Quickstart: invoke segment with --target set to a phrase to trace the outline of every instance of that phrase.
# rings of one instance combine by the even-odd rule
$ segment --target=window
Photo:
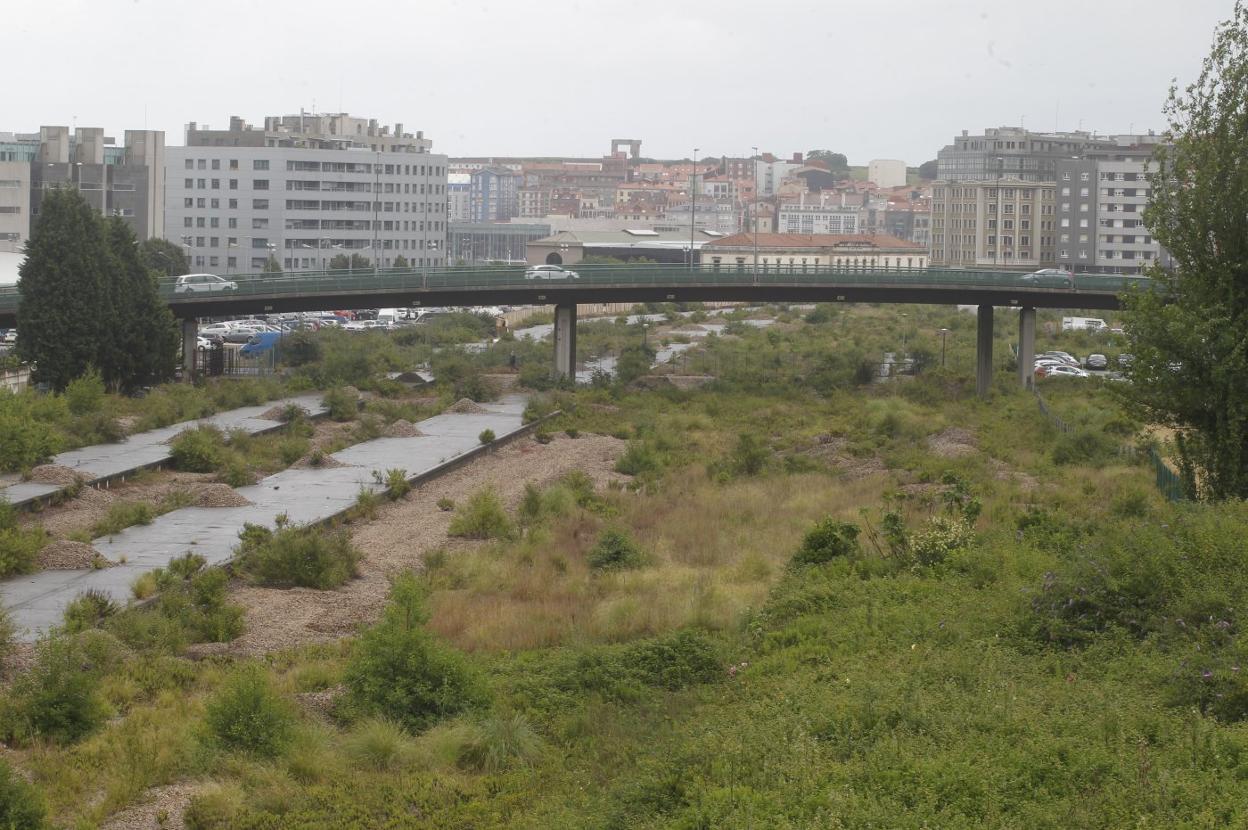
[[[267,229],[269,226],[269,220],[266,218],[253,218],[252,223],[252,229]]]
[[[202,197],[196,198],[196,207],[203,210],[206,206],[206,199]]]
[[[268,242],[267,238],[252,237],[252,248],[264,248],[268,246]]]
[[[210,228],[219,228],[219,217],[214,216],[210,218]]]
[[[1091,175],[1087,172],[1082,172],[1080,175],[1080,181],[1088,181]]]
[[[201,178],[196,180],[196,189],[206,189],[206,179]]]
[[[184,208],[192,208],[194,204],[194,200],[193,197],[185,197],[184,200]]]
[[[1080,196],[1085,198],[1089,196],[1089,188],[1083,186],[1080,190]]]
[[[220,180],[215,178],[211,180],[211,189],[220,189]]]
[[[265,179],[255,179],[252,186],[254,190],[269,190],[269,180]]]
[[[1071,180],[1071,176],[1069,172],[1064,172],[1062,178],[1063,181],[1069,181]]]
[[[1070,187],[1063,187],[1061,190],[1061,196],[1066,197],[1070,196],[1071,191]]]
[[[254,210],[267,210],[269,207],[269,199],[252,199],[252,206]]]
[[[196,220],[196,227],[200,228],[204,228],[206,225],[206,221],[204,217],[198,217]]]
[[[229,198],[227,205],[229,209],[238,209],[238,200],[235,198]]]
[[[1064,259],[1069,259],[1069,251],[1065,249],[1059,250],[1059,258]]]
[[[1065,228],[1070,228],[1070,220],[1067,218],[1062,218],[1060,221],[1060,227]]]
[[[227,218],[227,227],[231,229],[236,229],[238,225],[237,224],[237,218],[233,217]]]
[[[190,170],[194,169],[194,163],[192,159],[188,158],[185,161],[185,169]]]
[[[192,217],[188,216],[184,218],[184,228],[188,228],[192,227],[193,223]]]
[[[220,159],[211,159],[211,170],[220,170]]]
[[[229,170],[238,170],[239,168],[238,159],[229,159]]]
[[[186,178],[184,181],[184,185],[185,189],[192,189],[194,186],[194,179],[190,178]]]
[[[238,179],[230,179],[228,185],[230,190],[238,190]]]
[[[258,159],[253,161],[253,170],[269,170],[269,160],[264,160]]]
[[[199,159],[197,162],[197,167],[200,171],[206,169],[206,159]]]

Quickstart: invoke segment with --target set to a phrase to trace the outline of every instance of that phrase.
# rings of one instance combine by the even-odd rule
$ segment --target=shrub
[[[252,663],[240,668],[227,678],[218,692],[210,699],[205,708],[205,724],[212,738],[227,749],[242,751],[265,757],[279,756],[293,739],[296,719],[292,706],[274,690],[263,668]]]
[[[579,438],[579,430],[575,428],[568,428],[565,432],[566,436],[571,439],[575,439]]]
[[[973,539],[973,528],[966,519],[956,516],[933,516],[910,540],[910,549],[916,561],[921,565],[935,565],[941,563],[952,553],[966,548]]]
[[[383,718],[370,718],[356,728],[347,738],[344,744],[346,755],[356,766],[379,771],[391,771],[405,766],[411,758],[413,747],[411,740],[402,727],[393,721]]]
[[[411,490],[411,485],[407,478],[407,473],[405,469],[396,469],[388,469],[385,477],[386,493],[391,500],[397,500],[404,497]]]
[[[134,502],[116,502],[110,505],[105,516],[93,524],[90,531],[92,538],[115,535],[125,528],[135,525],[148,525],[157,517],[157,511],[150,503],[133,501]]]
[[[24,744],[36,738],[45,738],[57,743],[71,743],[91,733],[103,723],[107,715],[107,708],[100,692],[99,672],[107,656],[92,647],[91,641],[69,636],[46,639],[39,643],[34,664],[16,679],[0,706],[0,729],[5,739]]]
[[[492,430],[487,428],[480,433],[478,437],[481,444],[489,444],[495,440],[495,434]]]
[[[205,568],[204,557],[189,553],[170,561],[166,568],[154,570],[136,579],[132,592],[159,592],[159,599],[150,607],[129,609],[113,616],[105,624],[106,629],[133,648],[176,652],[190,642],[225,642],[235,639],[243,631],[243,608],[227,602],[228,575],[220,568]]]
[[[1082,430],[1077,432],[1063,434],[1054,446],[1051,455],[1053,462],[1059,465],[1074,464],[1103,465],[1116,452],[1116,446],[1112,440],[1103,433],[1089,430]]]
[[[325,392],[323,400],[329,416],[333,421],[344,422],[354,419],[358,413],[358,398],[341,387],[335,387]]]
[[[213,472],[222,461],[224,449],[224,439],[220,430],[210,425],[206,425],[182,431],[172,442],[170,448],[171,460],[177,469],[190,472]]]
[[[736,445],[731,455],[731,465],[735,474],[745,476],[754,476],[762,472],[768,460],[770,453],[765,443],[752,433],[742,433],[739,437]]]
[[[3,670],[4,662],[12,652],[15,646],[16,629],[7,610],[0,606],[0,677],[3,677]]]
[[[856,554],[859,549],[857,539],[861,529],[853,523],[842,522],[828,517],[819,521],[807,532],[799,549],[790,560],[790,564],[795,566],[818,565],[839,557],[847,557]]]
[[[413,574],[405,574],[396,579],[392,587],[390,601],[380,622],[367,630],[357,640],[344,677],[353,704],[366,713],[385,715],[414,732],[422,730],[441,719],[483,704],[487,697],[483,680],[462,654],[436,641],[422,626],[427,620],[421,584]]]
[[[454,500],[448,497],[440,497],[436,503],[437,508],[444,512],[449,512],[455,510],[455,504]]]
[[[105,395],[105,386],[99,372],[95,368],[91,368],[81,376],[69,382],[65,389],[64,394],[69,410],[72,414],[80,416],[99,411],[103,403]]]
[[[592,570],[619,570],[640,568],[647,563],[648,557],[626,531],[606,528],[600,535],[595,545],[587,554],[587,561]]]
[[[474,494],[466,505],[458,509],[448,529],[448,535],[476,539],[508,539],[514,537],[514,528],[498,496],[492,489],[486,488]]]
[[[624,454],[617,460],[614,470],[623,474],[635,476],[651,473],[657,473],[662,467],[661,459],[656,449],[649,443],[637,440],[629,441]]]
[[[227,788],[219,786],[214,786],[191,797],[183,815],[183,822],[186,830],[227,830],[234,825],[244,809],[244,799],[241,790],[235,786]]]
[[[48,542],[48,536],[42,528],[23,529],[17,526],[13,509],[7,502],[0,500],[0,578],[32,571],[35,567],[39,550]]]
[[[322,359],[323,350],[320,340],[314,332],[304,330],[287,333],[280,341],[280,358],[283,363],[292,367],[297,367],[318,362]]]
[[[553,436],[549,431],[540,428],[535,435],[535,440],[539,443],[545,445],[551,443]]]
[[[312,527],[282,527],[275,531],[249,524],[240,535],[242,541],[236,552],[237,567],[259,585],[278,588],[307,587],[325,590],[337,587],[356,576],[360,553],[353,547],[345,531],[328,532]]]
[[[6,830],[40,830],[46,826],[46,808],[42,799],[35,788],[18,775],[6,761],[0,759],[0,826]]]
[[[488,773],[498,773],[515,764],[528,766],[540,757],[542,750],[541,739],[523,714],[514,713],[510,715],[491,715],[474,724],[469,737],[462,748],[459,760],[461,766]]]
[[[648,685],[673,690],[716,680],[721,676],[721,662],[712,643],[706,636],[690,629],[633,644],[625,650],[622,659],[625,669]]]
[[[279,457],[283,465],[290,466],[299,460],[308,451],[309,441],[305,438],[294,436],[289,436],[280,441],[277,448]]]
[[[118,605],[104,592],[94,589],[90,589],[80,594],[68,604],[63,614],[65,632],[74,633],[97,627],[105,620],[118,612]]]
[[[52,424],[38,417],[32,410],[27,396],[18,396],[0,389],[0,471],[15,472],[30,468],[50,459],[60,449],[60,441]]]

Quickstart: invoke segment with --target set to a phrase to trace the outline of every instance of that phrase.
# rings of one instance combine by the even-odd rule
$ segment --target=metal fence
[[[278,363],[278,350],[276,345],[253,357],[243,356],[240,349],[218,347],[218,348],[198,350],[197,358],[201,371],[211,377],[254,377],[275,374]]]

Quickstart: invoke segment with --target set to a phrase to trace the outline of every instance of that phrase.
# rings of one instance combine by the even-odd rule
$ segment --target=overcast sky
[[[818,148],[844,152],[855,165],[876,158],[900,158],[912,165],[928,160],[960,130],[1006,125],[1113,133],[1164,127],[1160,111],[1171,79],[1193,81],[1217,23],[1231,15],[1231,0],[1148,0],[1127,4],[1097,0],[714,0],[483,0],[456,3],[449,0],[216,0],[61,0],[6,4],[2,43],[9,72],[0,130],[32,132],[45,123],[103,127],[120,142],[126,128],[164,129],[168,145],[181,145],[187,121],[224,128],[231,114],[258,124],[266,114],[344,111],[425,132],[437,151],[451,155],[603,155],[612,138],[641,138],[645,156],[743,155],[753,146],[781,155]]]

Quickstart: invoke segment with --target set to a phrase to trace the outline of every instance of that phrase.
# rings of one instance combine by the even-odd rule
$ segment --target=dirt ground
[[[196,782],[182,782],[150,789],[144,794],[142,802],[115,815],[101,826],[102,830],[177,830],[181,830],[185,827],[183,815],[190,800],[203,785]]]
[[[600,487],[610,480],[625,480],[611,468],[626,446],[624,441],[605,436],[585,435],[574,440],[560,435],[545,446],[526,436],[412,491],[405,499],[383,506],[375,520],[352,528],[352,541],[364,554],[359,577],[335,591],[265,589],[235,582],[231,598],[246,608],[245,633],[227,647],[230,654],[257,655],[314,642],[328,641],[353,633],[358,626],[376,620],[386,600],[389,576],[418,567],[424,553],[441,547],[452,551],[479,543],[450,539],[446,533],[453,513],[439,509],[436,502],[445,497],[460,503],[485,486],[493,486],[510,510],[520,501],[526,481],[542,486],[577,468],[587,473]]]

